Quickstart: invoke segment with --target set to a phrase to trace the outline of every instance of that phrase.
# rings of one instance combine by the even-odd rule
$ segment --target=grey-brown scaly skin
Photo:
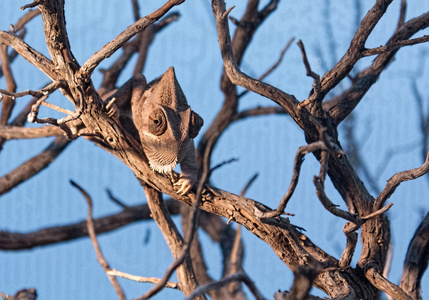
[[[176,78],[173,67],[170,67],[163,75],[148,84],[143,75],[136,75],[128,81],[106,100],[106,104],[114,98],[120,122],[126,130],[140,141],[152,169],[157,172],[167,174],[172,172],[178,163],[181,167],[181,176],[175,184],[179,187],[177,193],[184,194],[190,191],[197,181],[198,169],[195,157],[195,149],[193,140],[197,135],[203,124],[203,119],[196,113],[191,110]]]

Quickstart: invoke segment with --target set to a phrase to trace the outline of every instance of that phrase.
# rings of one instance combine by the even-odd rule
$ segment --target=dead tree
[[[397,29],[383,46],[367,49],[366,43],[374,28],[383,17],[392,0],[374,0],[374,5],[361,20],[347,50],[331,69],[321,76],[312,71],[302,40],[298,42],[307,73],[314,81],[308,98],[301,101],[280,89],[264,82],[265,75],[254,79],[240,69],[244,54],[258,28],[276,10],[279,0],[271,0],[262,7],[258,0],[248,0],[244,14],[239,20],[229,16],[232,8],[227,9],[223,0],[211,0],[224,70],[220,85],[224,95],[223,106],[202,137],[195,152],[200,170],[199,185],[185,195],[177,194],[176,174],[162,174],[153,171],[139,141],[112,112],[113,101],[104,101],[117,87],[117,79],[132,56],[139,55],[133,74],[142,74],[148,49],[157,32],[178,18],[177,14],[168,12],[186,0],[169,0],[160,8],[144,17],[139,16],[137,1],[133,1],[136,21],[83,63],[76,60],[70,47],[64,13],[64,0],[37,0],[21,9],[33,8],[11,30],[0,32],[2,72],[7,84],[0,91],[2,95],[2,112],[0,122],[0,146],[12,139],[56,136],[55,140],[41,153],[0,178],[0,196],[44,169],[75,139],[84,138],[118,158],[132,171],[145,190],[149,204],[131,208],[121,203],[123,212],[93,221],[91,199],[84,189],[72,182],[86,198],[89,208],[87,222],[44,230],[24,235],[0,232],[1,249],[26,249],[89,235],[97,252],[97,257],[120,298],[125,299],[125,294],[115,278],[119,276],[135,280],[155,283],[153,287],[138,299],[148,299],[166,287],[180,289],[187,298],[246,299],[240,283],[245,284],[257,299],[264,298],[242,268],[243,253],[240,230],[234,231],[220,216],[237,223],[269,245],[281,261],[295,273],[295,281],[289,293],[276,293],[276,299],[314,299],[307,294],[313,285],[334,299],[380,299],[380,290],[395,299],[420,299],[421,279],[428,262],[428,214],[411,240],[400,285],[395,285],[383,276],[390,240],[390,225],[385,213],[392,205],[385,203],[402,182],[423,176],[429,172],[429,154],[425,145],[425,163],[419,167],[398,173],[391,177],[382,191],[375,197],[367,190],[339,141],[338,126],[351,114],[402,47],[428,42],[428,36],[412,38],[415,34],[429,26],[429,13],[405,20],[405,1],[402,2]],[[212,170],[211,154],[220,136],[233,122],[251,116],[264,114],[286,114],[301,128],[307,142],[296,152],[291,183],[276,209],[272,209],[257,201],[216,188],[208,184]],[[112,230],[135,221],[153,218],[161,229],[175,260],[162,278],[132,276],[110,268],[97,242],[96,234]],[[285,208],[293,195],[299,178],[304,156],[311,152],[320,163],[320,168],[313,181],[316,195],[327,211],[347,222],[344,227],[347,243],[341,257],[334,257],[316,245],[285,217]],[[42,89],[17,92],[11,65],[17,53],[45,74],[51,82]],[[224,272],[221,281],[213,280],[207,272],[201,247],[195,233],[199,226],[221,245],[224,257]],[[43,55],[25,42],[22,34],[24,25],[40,13],[49,57]],[[237,85],[273,101],[275,106],[239,111],[238,105],[243,94],[238,93]],[[90,77],[101,62],[120,49],[124,50],[121,55],[104,74],[102,85],[96,89]],[[325,181],[328,175],[348,210],[337,208],[325,192]],[[49,96],[58,89],[76,109],[72,111],[47,103]],[[15,120],[10,120],[15,98],[30,95],[34,97]],[[63,118],[39,118],[38,113],[42,104],[66,114]],[[347,78],[352,78],[352,85],[334,98],[327,94]],[[362,248],[356,267],[350,265],[357,243],[359,228]],[[182,214],[185,235],[181,235],[171,218],[171,214]],[[357,72],[355,65],[366,56],[374,56],[373,62],[366,68]],[[425,144],[428,136],[427,117],[422,112],[422,127]],[[24,127],[27,117],[30,122],[49,124],[41,127]],[[234,36],[230,36],[229,19],[236,25]],[[178,283],[170,282],[170,275],[177,271]],[[163,193],[174,199],[163,201]],[[15,51],[8,54],[9,47]]]

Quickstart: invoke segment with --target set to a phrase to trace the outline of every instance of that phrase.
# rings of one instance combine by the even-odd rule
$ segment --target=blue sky
[[[24,232],[81,221],[86,217],[87,209],[84,199],[68,182],[72,179],[84,187],[93,198],[96,217],[121,211],[106,197],[105,188],[111,189],[115,195],[129,205],[145,202],[143,190],[129,169],[118,160],[84,139],[78,139],[72,143],[48,169],[1,197],[0,206],[0,230]],[[380,78],[358,107],[355,114],[356,134],[360,152],[379,189],[383,188],[387,179],[397,172],[422,165],[421,138],[416,102],[411,93],[411,82],[415,82],[428,109],[429,98],[426,93],[429,71],[426,61],[429,48],[427,44],[402,49],[393,63]],[[276,207],[286,190],[291,177],[293,160],[296,150],[305,143],[302,131],[286,116],[271,116],[249,119],[235,123],[222,135],[213,155],[213,165],[234,157],[240,160],[216,171],[212,177],[213,185],[237,194],[257,171],[260,176],[246,195],[271,207]],[[144,75],[150,80],[165,72],[169,66],[174,66],[180,84],[190,104],[205,120],[204,132],[220,108],[223,100],[219,85],[222,65],[213,18],[209,1],[188,1],[172,11],[180,11],[180,19],[159,34],[150,49]],[[290,38],[303,39],[312,69],[321,75],[339,59],[347,48],[356,28],[354,1],[306,1],[295,3],[284,1],[257,33],[244,58],[242,70],[257,78],[274,63]],[[22,288],[35,286],[41,299],[117,299],[115,294],[97,261],[89,239],[80,240],[19,252],[0,251],[0,291],[11,294]],[[99,241],[106,258],[113,268],[136,275],[159,277],[173,260],[160,232],[152,222],[140,222],[100,236]],[[92,1],[74,0],[66,3],[67,28],[73,53],[80,65],[133,21],[131,4],[125,1]],[[335,257],[339,257],[346,243],[342,228],[345,222],[329,214],[318,201],[312,180],[319,168],[317,161],[309,154],[303,165],[300,181],[286,211],[296,214],[290,222],[306,229],[306,234],[319,246]],[[389,201],[395,204],[389,211],[394,247],[390,280],[398,284],[408,243],[421,218],[428,211],[429,179],[421,178],[412,182],[403,183]],[[243,234],[246,254],[244,268],[268,299],[279,289],[289,289],[293,275],[267,245],[245,230]],[[304,101],[311,89],[312,79],[306,76],[299,48],[293,43],[280,67],[265,80]],[[8,142],[0,155],[0,177],[46,147],[52,139]],[[49,80],[46,76],[21,58],[12,63],[18,90],[38,89]],[[367,43],[367,48],[383,45],[396,26],[400,2],[395,0]],[[211,276],[218,279],[221,274],[221,259],[219,247],[200,232]],[[2,0],[0,6],[4,17],[0,19],[0,30],[6,30],[24,13],[18,8],[28,2]],[[47,56],[41,20],[37,18],[27,26],[26,42]],[[143,294],[151,286],[120,279],[129,299]],[[273,105],[270,100],[248,93],[241,102],[239,109]],[[429,10],[429,3],[409,0],[407,20]],[[338,193],[328,183],[327,194],[333,202],[345,207]],[[228,1],[227,6],[237,5],[230,15],[239,18],[243,11],[242,1]],[[57,91],[50,101],[71,109],[70,103]],[[159,0],[142,5],[140,14],[144,15],[157,8]],[[182,298],[181,292],[165,291],[154,299]],[[120,83],[125,82],[131,75],[134,60],[120,78]],[[361,1],[361,15],[370,9],[373,1]],[[97,69],[92,77],[96,88],[101,84],[101,74]],[[429,279],[427,274],[423,279],[423,298],[428,293]],[[17,111],[27,103],[28,98],[17,99]],[[370,56],[356,66],[361,69],[373,60]],[[106,68],[114,61],[115,55],[100,66]],[[337,94],[350,83],[346,82],[332,92]],[[340,139],[345,147],[344,132],[340,129]],[[51,116],[52,110],[43,110],[41,114]],[[5,88],[5,81],[0,78],[0,88]],[[390,153],[394,153],[389,161],[384,160]],[[378,191],[368,188],[375,197]],[[357,251],[352,264],[360,257]],[[335,46],[333,51],[328,47],[330,43]]]

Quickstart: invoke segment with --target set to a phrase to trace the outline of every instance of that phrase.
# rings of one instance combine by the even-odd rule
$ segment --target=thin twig
[[[280,64],[281,63],[286,52],[290,47],[295,38],[294,37],[290,39],[283,50],[282,50],[278,59],[267,71],[258,78],[258,80],[262,81],[263,80],[275,70]],[[250,91],[246,90],[237,96],[239,97],[239,98],[243,96],[249,92]]]
[[[122,300],[126,300],[125,294],[115,277],[107,273],[112,270],[107,262],[104,258],[97,240],[96,233],[94,227],[92,216],[92,210],[93,206],[92,204],[92,200],[88,193],[81,187],[76,183],[70,179],[70,184],[77,188],[84,197],[87,203],[88,207],[87,226],[89,235],[95,251],[96,253],[97,259],[100,264],[108,277],[118,296]]]
[[[214,282],[204,285],[199,286],[193,293],[186,298],[186,300],[191,300],[200,295],[202,295],[213,289],[217,289],[230,283],[236,281],[241,281],[245,283],[256,299],[261,300],[266,299],[262,295],[257,289],[253,282],[248,277],[245,273],[241,272],[236,273],[228,276],[218,281]]]
[[[249,117],[256,116],[263,116],[273,114],[275,114],[284,115],[288,113],[281,107],[277,106],[273,106],[269,107],[258,107],[245,110],[238,113],[234,115],[233,120],[232,118],[231,123],[237,121],[242,120]]]
[[[110,189],[106,189],[106,193],[108,194],[109,199],[124,209],[128,208],[130,206],[128,206],[121,201],[117,198],[113,196],[113,194]]]
[[[304,64],[306,69],[307,75],[308,76],[313,78],[313,88],[311,96],[306,100],[300,103],[300,107],[303,107],[316,100],[320,101],[323,99],[321,98],[319,99],[320,90],[321,90],[320,76],[313,71],[312,70],[308,60],[304,45],[301,39],[297,43],[301,51]]]
[[[394,50],[396,50],[402,47],[414,45],[422,43],[425,43],[429,41],[429,35],[424,35],[424,36],[417,38],[407,40],[403,40],[388,44],[388,45],[375,48],[369,49],[363,51],[362,54],[363,57],[381,54],[384,53]]]
[[[152,283],[157,284],[160,280],[159,278],[149,277],[145,277],[133,275],[118,271],[115,269],[105,272],[109,275],[123,278],[138,282],[145,283]],[[166,288],[176,289],[180,289],[180,287],[179,283],[175,282],[168,281],[165,285]]]
[[[236,162],[240,159],[236,158],[231,158],[231,159],[224,161],[218,164],[217,165],[210,169],[210,173],[212,173],[216,170],[226,165],[230,164],[234,162]]]
[[[385,202],[395,191],[396,189],[402,182],[416,179],[424,175],[429,172],[429,153],[428,151],[425,161],[423,165],[417,168],[412,169],[400,172],[399,172],[394,175],[388,180],[386,185],[382,192],[379,195],[375,201],[374,206],[375,209],[379,209]]]
[[[240,195],[240,196],[244,196],[247,191],[249,188],[257,178],[259,175],[259,173],[256,173],[256,174],[252,176],[252,177],[248,182],[241,192]]]
[[[25,162],[18,167],[2,177],[0,177],[0,195],[4,194],[19,184],[25,181],[45,168],[65,149],[69,142],[64,136],[59,136],[43,151],[39,154]]]
[[[182,4],[186,0],[169,0],[160,8],[154,12],[150,14],[145,17],[141,18],[133,24],[128,27],[115,38],[104,46],[87,60],[81,67],[80,72],[83,76],[89,76],[98,65],[105,59],[111,56],[129,40],[134,36],[158,20],[169,11],[169,10],[175,6]]]
[[[304,156],[309,153],[320,150],[328,150],[324,142],[318,140],[317,142],[306,145],[299,148],[295,156],[293,171],[292,178],[288,189],[286,193],[281,200],[277,208],[273,211],[261,212],[258,213],[258,217],[263,218],[270,218],[277,217],[284,213],[284,210],[293,194],[298,183],[301,167],[304,160]]]

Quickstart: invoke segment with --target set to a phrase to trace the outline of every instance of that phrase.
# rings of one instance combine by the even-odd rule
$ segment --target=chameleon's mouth
[[[151,169],[157,172],[162,174],[166,174],[172,172],[176,166],[177,164],[177,160],[169,164],[162,164],[156,161],[149,160],[149,162]]]
[[[158,149],[152,152],[151,149],[146,148],[146,155],[149,161],[151,169],[157,172],[164,174],[172,172],[175,168],[178,163],[178,152],[164,149]]]

